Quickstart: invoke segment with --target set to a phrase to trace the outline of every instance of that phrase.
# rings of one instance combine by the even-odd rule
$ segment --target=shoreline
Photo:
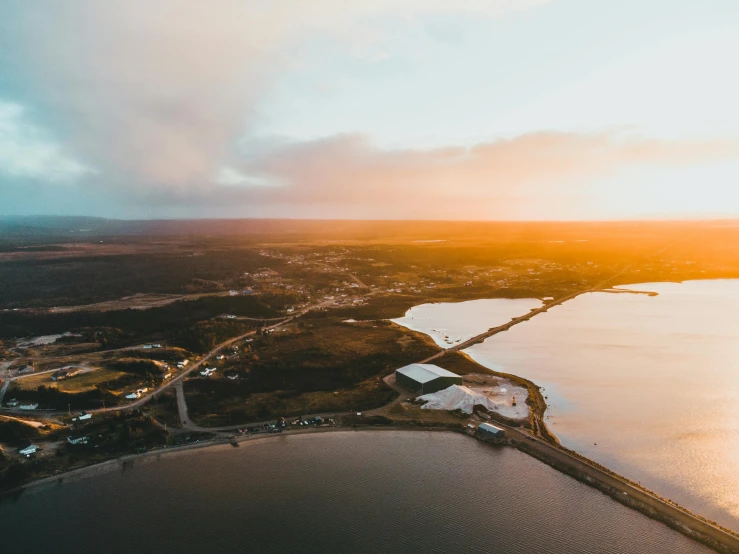
[[[537,385],[524,377],[499,372],[486,368],[492,374],[508,378],[525,386],[529,391],[528,403],[532,418],[534,442],[527,433],[502,421],[493,422],[507,429],[510,446],[609,496],[616,501],[668,526],[686,536],[719,552],[739,552],[739,533],[704,518],[673,502],[662,498],[655,493],[600,464],[562,446],[546,424],[543,417],[548,407]],[[84,479],[95,474],[108,472],[139,460],[170,453],[176,454],[196,449],[227,445],[232,441],[221,435],[201,442],[160,448],[145,452],[125,455],[34,480],[0,494],[0,498],[47,486]],[[425,427],[412,422],[405,426],[396,422],[388,425],[340,426],[289,430],[284,434],[266,434],[239,436],[234,427],[237,443],[264,440],[280,436],[309,435],[328,432],[375,431],[410,431],[465,432],[461,429]],[[531,314],[527,314],[467,341],[485,338],[545,311],[556,304],[550,303]],[[453,352],[469,357],[460,347],[448,348],[424,361],[429,361]],[[652,294],[645,291],[616,290],[617,293]],[[561,303],[584,293],[580,291],[556,302]],[[511,441],[511,435],[520,437]],[[405,327],[412,332],[425,334]],[[604,289],[598,292],[613,292]]]
[[[505,444],[602,493],[623,505],[664,524],[687,537],[713,549],[717,552],[729,554],[739,553],[739,534],[707,520],[676,504],[666,501],[654,493],[578,454],[538,438],[534,438],[518,429],[498,422],[506,429]],[[27,492],[39,492],[48,487],[84,479],[121,468],[135,461],[171,454],[179,454],[192,450],[230,445],[232,440],[222,437],[198,443],[158,449],[124,456],[34,480],[0,494],[0,501]],[[265,441],[276,438],[341,432],[348,433],[360,431],[389,432],[426,432],[463,434],[475,440],[487,442],[465,431],[461,424],[459,428],[395,425],[332,426],[289,431],[285,434],[277,433],[236,437],[236,443]]]
[[[158,448],[139,453],[127,454],[114,458],[61,472],[57,474],[40,477],[7,490],[0,492],[0,501],[7,497],[16,495],[29,490],[47,485],[60,484],[74,480],[86,478],[87,474],[104,473],[103,469],[124,465],[135,460],[170,454],[175,454],[188,451],[219,446],[230,445],[234,441],[221,436],[208,440],[184,445]],[[262,433],[255,435],[236,436],[235,442],[239,444],[246,442],[254,442],[282,437],[320,434],[330,432],[387,431],[401,431],[460,432],[447,428],[415,426],[386,426],[370,425],[353,427],[337,425],[336,426],[312,428],[287,431],[282,433]]]

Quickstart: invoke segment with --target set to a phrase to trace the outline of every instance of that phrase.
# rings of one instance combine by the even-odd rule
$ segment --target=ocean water
[[[376,553],[380,552],[471,553],[701,553],[709,550],[641,514],[515,450],[483,444],[461,434],[399,431],[347,431],[298,436],[281,436],[242,444],[238,449],[227,445],[152,456],[93,471],[85,478],[28,489],[16,497],[0,499],[0,523],[3,552],[105,553],[132,552]]]
[[[739,280],[713,280],[679,283],[649,283],[623,287],[658,292],[658,296],[598,293],[585,294],[466,350],[471,357],[487,367],[523,376],[543,387],[549,406],[547,424],[564,444],[704,516],[739,531]],[[428,329],[445,325],[441,311],[438,318],[428,316]],[[470,310],[465,317],[477,318],[480,311]],[[481,320],[476,327],[486,327]]]

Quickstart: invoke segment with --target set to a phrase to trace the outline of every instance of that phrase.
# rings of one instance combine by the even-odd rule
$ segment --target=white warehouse
[[[462,385],[463,381],[462,377],[438,366],[431,364],[422,364],[414,363],[399,369],[395,371],[396,378],[396,382],[400,385],[410,390],[423,394],[439,391],[453,385]]]

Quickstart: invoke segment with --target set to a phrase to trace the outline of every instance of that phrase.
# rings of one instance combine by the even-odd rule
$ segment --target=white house
[[[35,445],[30,445],[20,450],[19,449],[18,453],[25,456],[29,456],[36,453],[40,448],[39,446]]]

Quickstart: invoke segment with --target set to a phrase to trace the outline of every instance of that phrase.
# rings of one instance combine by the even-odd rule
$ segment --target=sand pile
[[[484,395],[464,386],[453,385],[445,389],[418,397],[418,400],[428,401],[421,409],[450,410],[454,410],[459,409],[469,414],[472,414],[474,405],[481,405],[491,411],[499,411],[499,404]]]

